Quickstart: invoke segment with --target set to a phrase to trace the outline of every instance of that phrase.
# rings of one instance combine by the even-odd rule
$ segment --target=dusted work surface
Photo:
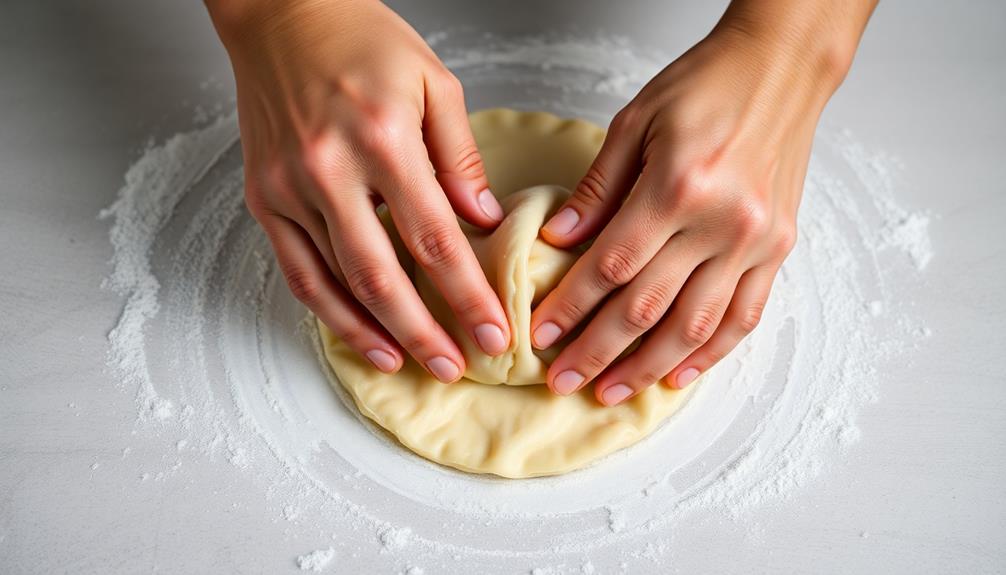
[[[144,4],[109,2],[100,7],[5,6],[0,22],[0,126],[0,311],[0,570],[5,572],[296,571],[298,557],[321,563],[332,546],[329,572],[471,571],[470,566],[423,551],[411,539],[455,527],[416,520],[407,528],[377,529],[349,516],[341,530],[317,519],[343,515],[333,506],[310,510],[275,495],[291,487],[282,480],[270,491],[254,475],[263,460],[248,459],[222,435],[221,457],[208,458],[174,433],[158,433],[155,422],[138,423],[136,394],[105,367],[109,332],[122,315],[124,298],[99,286],[110,271],[109,221],[96,218],[115,198],[124,174],[151,135],[158,141],[193,126],[193,117],[231,109],[227,63],[199,6],[166,2]],[[590,563],[600,573],[626,570],[864,572],[882,565],[887,572],[993,572],[1005,569],[1006,504],[1000,496],[1006,473],[1006,392],[1004,247],[1006,119],[1001,100],[1006,42],[998,32],[1006,11],[995,2],[969,4],[967,11],[930,3],[883,3],[867,32],[856,66],[824,115],[825,129],[847,128],[866,147],[895,155],[904,169],[895,197],[903,207],[929,213],[933,256],[922,273],[886,284],[893,297],[907,303],[906,316],[932,332],[897,364],[878,364],[879,400],[858,412],[859,441],[827,462],[827,471],[789,490],[785,498],[747,509],[735,520],[696,509],[660,542],[617,541],[622,559]],[[596,11],[556,1],[534,21],[525,21],[503,3],[480,7],[480,14],[408,4],[403,13],[425,36],[459,24],[504,35],[540,34],[557,21],[578,34],[631,35],[636,43],[675,55],[706,32],[720,8],[697,3],[618,3],[597,3]],[[480,570],[579,572],[588,552],[570,551],[553,557],[518,553],[481,559]],[[486,524],[468,524],[466,530],[506,533],[509,519],[485,509]],[[339,487],[366,494],[378,488],[349,475]],[[609,513],[611,535],[633,518]],[[582,484],[558,487],[554,498],[586,491]]]

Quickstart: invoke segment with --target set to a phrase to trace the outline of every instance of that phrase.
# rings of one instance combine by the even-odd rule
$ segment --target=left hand
[[[584,242],[600,230],[594,242],[553,291],[538,306],[530,319],[535,348],[547,348],[599,308],[584,330],[555,358],[546,380],[555,393],[570,394],[593,380],[598,401],[609,406],[621,403],[659,380],[681,389],[724,357],[758,324],[776,274],[796,239],[796,217],[818,116],[851,62],[851,50],[805,50],[775,38],[758,41],[756,33],[722,22],[712,34],[660,73],[614,119],[599,155],[571,197],[542,229],[542,238],[557,247],[570,247]],[[640,347],[615,361],[639,337]]]

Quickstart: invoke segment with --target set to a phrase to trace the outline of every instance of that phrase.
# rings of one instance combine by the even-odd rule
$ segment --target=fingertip
[[[460,379],[464,369],[453,360],[445,356],[437,356],[427,361],[426,366],[431,374],[443,383],[452,383]]]
[[[617,383],[596,391],[596,395],[599,401],[605,406],[612,407],[620,404],[633,395],[633,389],[627,385],[622,383]]]
[[[484,352],[492,356],[497,356],[504,352],[509,346],[509,342],[507,337],[503,330],[497,325],[490,323],[483,323],[474,328],[475,341]]]
[[[398,355],[381,348],[375,348],[365,352],[365,357],[379,370],[387,374],[394,374],[401,368],[401,359]]]
[[[664,383],[673,389],[681,390],[685,388],[698,378],[701,373],[700,370],[694,367],[689,367],[679,372],[675,375],[666,377]]]
[[[500,223],[504,217],[504,213],[502,207],[494,195],[488,187],[477,194],[477,202],[483,213],[495,224]]]
[[[585,381],[585,376],[574,369],[565,369],[559,373],[551,380],[550,387],[553,392],[559,395],[566,396],[578,391]]]
[[[532,345],[537,349],[545,349],[551,346],[560,336],[562,332],[561,328],[556,323],[547,321],[536,327],[532,333]]]
[[[541,235],[548,243],[558,246],[565,246],[571,243],[573,233],[581,222],[581,216],[578,210],[568,205],[563,207],[552,216],[541,228]]]

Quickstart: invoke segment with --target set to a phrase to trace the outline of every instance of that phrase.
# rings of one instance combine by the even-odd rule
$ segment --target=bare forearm
[[[783,52],[799,57],[804,65],[821,79],[831,83],[833,91],[841,83],[849,69],[861,36],[878,0],[733,0],[713,32],[729,30],[748,37],[769,56]]]

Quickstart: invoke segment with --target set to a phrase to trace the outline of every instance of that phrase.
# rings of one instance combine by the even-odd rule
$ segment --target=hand
[[[548,384],[555,393],[570,394],[593,380],[597,399],[605,405],[616,405],[660,380],[681,389],[722,358],[758,324],[775,275],[796,240],[796,217],[817,118],[851,62],[852,49],[793,44],[793,36],[819,41],[825,34],[775,36],[757,26],[758,16],[771,16],[765,30],[786,30],[785,15],[746,12],[750,5],[779,7],[787,2],[735,2],[713,34],[657,75],[614,119],[598,157],[569,200],[542,229],[543,238],[559,248],[580,244],[601,230],[595,241],[532,315],[532,343],[545,349],[597,310],[583,331],[557,357],[548,371]],[[857,41],[869,12],[867,8],[859,26],[850,26]],[[617,358],[639,337],[641,344],[622,359]]]
[[[395,255],[393,246],[374,209],[385,202],[394,224],[417,263],[426,270],[474,341],[487,353],[496,356],[508,347],[510,336],[506,316],[459,227],[454,210],[473,225],[491,228],[502,219],[502,210],[491,193],[468,122],[461,86],[414,30],[383,4],[368,0],[289,1],[276,3],[225,0],[208,2],[211,14],[231,57],[237,83],[238,106],[245,167],[247,207],[267,233],[291,291],[340,338],[384,372],[395,372],[403,365],[403,348],[442,382],[456,381],[464,372],[465,360],[459,349],[426,308]]]

